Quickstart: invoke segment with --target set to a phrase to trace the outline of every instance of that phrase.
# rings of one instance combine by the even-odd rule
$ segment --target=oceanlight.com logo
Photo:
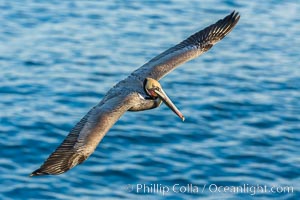
[[[125,190],[129,192],[140,194],[160,194],[164,196],[169,193],[178,193],[195,194],[199,194],[207,192],[212,193],[241,193],[248,194],[252,196],[257,194],[268,193],[293,193],[295,189],[291,186],[276,186],[258,185],[260,184],[253,185],[247,184],[243,184],[239,186],[228,186],[213,184],[196,185],[192,184],[180,185],[182,184],[166,185],[161,184],[157,183],[152,184],[129,184],[125,186]]]

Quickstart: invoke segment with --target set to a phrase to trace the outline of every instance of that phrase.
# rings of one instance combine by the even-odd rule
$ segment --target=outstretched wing
[[[203,53],[207,51],[215,44],[226,36],[235,26],[239,20],[240,17],[238,12],[233,11],[231,14],[211,25],[189,37],[185,40],[173,47],[167,50],[154,58],[132,73],[132,75],[137,77],[142,80],[148,77],[158,80],[176,68],[177,66],[197,57]]]
[[[130,100],[130,96],[117,96],[110,99],[105,102],[106,103],[101,103],[90,110],[72,130],[62,143],[48,158],[40,168],[33,172],[30,176],[50,174],[54,175],[63,173],[86,160],[93,152],[106,133],[114,124],[131,106]]]

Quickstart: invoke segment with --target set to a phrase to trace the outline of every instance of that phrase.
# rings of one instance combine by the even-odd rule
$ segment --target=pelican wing
[[[125,112],[131,107],[130,96],[117,96],[108,100],[104,103],[101,103],[90,110],[72,130],[62,143],[49,157],[40,168],[33,172],[31,176],[41,175],[48,174],[61,174],[86,160],[93,152],[106,133],[123,114]]]
[[[240,17],[238,12],[233,11],[231,14],[211,25],[189,37],[185,40],[173,47],[167,50],[154,58],[140,68],[133,72],[132,75],[137,77],[142,80],[148,77],[158,80],[176,68],[177,66],[197,57],[203,53],[207,51],[215,44],[226,36],[235,26],[239,20]]]

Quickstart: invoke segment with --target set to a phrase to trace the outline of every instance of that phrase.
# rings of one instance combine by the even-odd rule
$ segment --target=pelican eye
[[[160,91],[160,88],[158,87],[153,87],[152,90],[156,90]]]

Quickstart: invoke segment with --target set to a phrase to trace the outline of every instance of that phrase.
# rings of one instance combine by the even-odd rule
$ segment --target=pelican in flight
[[[238,12],[233,11],[231,14],[200,31],[192,35],[180,43],[157,56],[132,73],[125,79],[121,81],[111,88],[100,102],[95,106],[79,121],[60,145],[48,158],[41,167],[33,172],[30,176],[45,175],[55,175],[63,173],[86,160],[94,151],[104,136],[120,117],[127,111],[140,111],[147,110],[159,107],[163,102],[177,115],[184,121],[184,117],[168,97],[158,81],[181,64],[197,57],[210,49],[215,44],[226,36],[235,26],[239,20],[240,16]]]

